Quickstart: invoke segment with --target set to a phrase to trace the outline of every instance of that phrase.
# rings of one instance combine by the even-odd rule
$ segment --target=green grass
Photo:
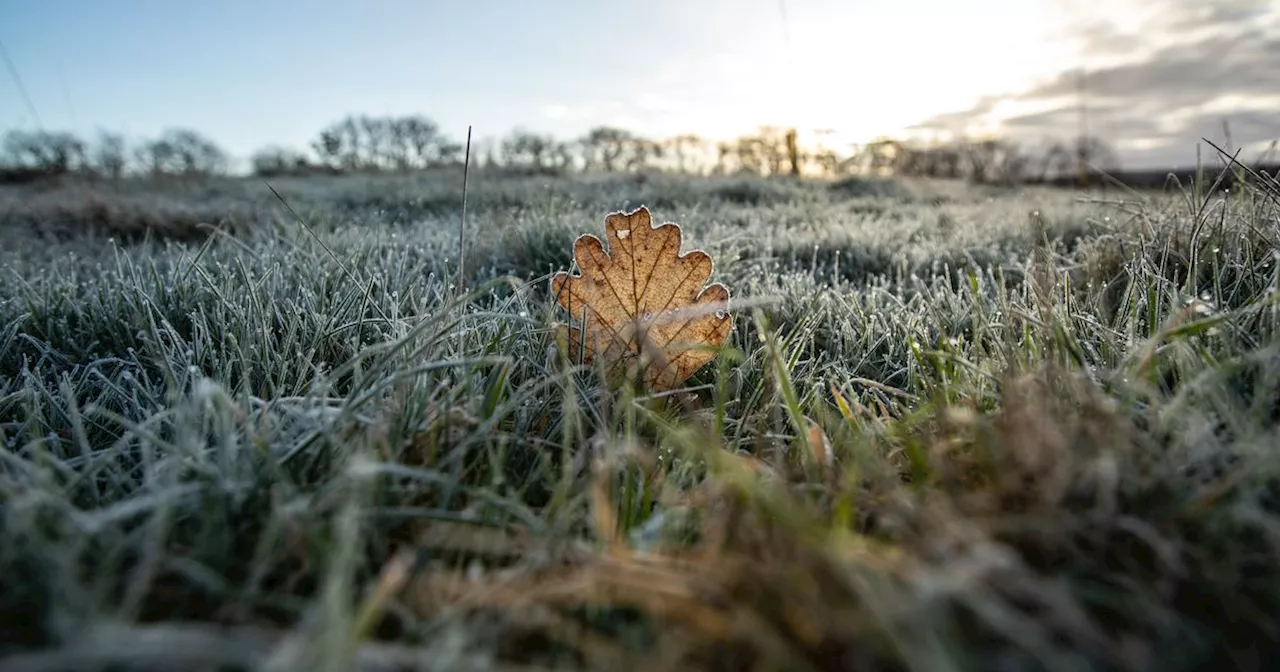
[[[95,191],[67,184],[42,194],[0,192],[0,262],[0,651],[10,669],[534,669],[1198,670],[1219,662],[1247,670],[1280,653],[1280,290],[1278,204],[1255,191],[1216,193],[1203,183],[1173,195],[1105,194],[1092,201],[1064,192],[849,180],[835,185],[754,180],[476,178],[469,196],[464,291],[457,289],[459,177],[431,174],[416,178],[318,178],[273,184],[308,223],[304,228],[256,181]],[[569,268],[576,235],[601,232],[606,212],[644,203],[717,261],[714,278],[754,305],[737,310],[729,348],[677,394],[611,393],[551,349],[548,274]],[[825,439],[836,462],[819,460]]]

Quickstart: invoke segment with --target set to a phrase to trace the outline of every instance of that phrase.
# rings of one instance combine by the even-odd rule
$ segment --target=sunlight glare
[[[1068,66],[1070,45],[1049,39],[1051,17],[1043,3],[967,3],[963,9],[929,0],[873,9],[862,3],[828,4],[793,2],[788,3],[789,40],[777,21],[745,21],[722,32],[734,39],[718,38],[714,57],[688,63],[646,88],[647,96],[673,101],[661,111],[645,115],[644,131],[663,133],[688,128],[712,140],[728,140],[766,125],[799,128],[803,140],[821,129],[832,129],[825,142],[835,145],[869,141],[880,135],[902,134],[906,128],[933,115],[974,105],[980,93],[995,94],[1019,90]]]

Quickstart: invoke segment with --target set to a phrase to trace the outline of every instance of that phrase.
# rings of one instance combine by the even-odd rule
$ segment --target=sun
[[[664,117],[664,127],[689,129],[715,140],[729,140],[765,125],[799,129],[802,140],[820,137],[827,143],[866,142],[881,136],[902,137],[910,127],[937,115],[968,109],[987,96],[1006,95],[1027,89],[1039,80],[1074,66],[1070,44],[1053,37],[1052,17],[1044,3],[1029,3],[997,12],[976,2],[977,11],[962,11],[940,0],[918,1],[899,8],[870,9],[861,3],[794,4],[788,8],[789,39],[784,39],[776,25],[725,28],[710,56],[683,63],[646,93],[682,103]]]

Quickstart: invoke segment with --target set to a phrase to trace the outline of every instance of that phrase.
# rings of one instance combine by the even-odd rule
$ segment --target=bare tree
[[[366,167],[368,158],[363,147],[361,131],[354,117],[349,116],[336,124],[336,130],[344,140],[344,149],[342,161],[343,168],[350,171]]]
[[[48,175],[64,175],[85,167],[85,143],[72,134],[65,132],[33,131],[13,130],[6,134],[4,141],[4,150],[9,162],[15,169]]]
[[[1001,149],[997,159],[996,168],[996,180],[1002,184],[1011,185],[1021,184],[1026,180],[1030,164],[1030,157],[1026,154],[1018,143],[1010,141],[1001,142]]]
[[[99,135],[97,142],[93,150],[90,162],[92,168],[98,175],[110,179],[120,179],[124,175],[128,165],[126,141],[122,135],[103,131]]]
[[[226,173],[229,161],[226,153],[214,142],[195,131],[188,129],[171,129],[158,138],[144,143],[135,149],[135,160],[141,172],[157,175],[209,176]]]
[[[762,139],[757,136],[742,136],[735,141],[734,148],[734,154],[737,160],[739,170],[760,174],[764,173],[767,161]]]
[[[1060,142],[1053,142],[1041,156],[1039,163],[1038,178],[1042,181],[1049,181],[1070,175],[1073,171],[1075,158],[1070,150]]]
[[[675,170],[682,173],[701,172],[702,164],[706,162],[709,147],[709,143],[696,134],[683,134],[667,139],[664,143],[665,155],[673,160]]]
[[[783,172],[788,159],[787,131],[776,127],[764,126],[759,129],[755,146],[764,169],[771,175],[776,175]]]
[[[508,135],[502,142],[500,146],[500,151],[503,158],[503,164],[507,166],[535,170],[544,170],[552,167],[551,162],[556,143],[555,139],[548,135],[539,134],[517,128]]]
[[[344,136],[338,129],[331,127],[321,131],[311,146],[321,164],[336,169],[343,167],[344,149]]]
[[[934,148],[931,152],[931,162],[934,177],[946,179],[958,179],[962,176],[963,156],[962,147],[956,143],[951,143]]]
[[[712,172],[713,174],[722,175],[728,174],[741,167],[733,165],[737,156],[736,147],[736,143],[724,142],[716,143],[716,160]]]
[[[365,153],[362,167],[377,170],[383,167],[388,157],[389,141],[387,125],[382,120],[365,115],[358,118],[357,127],[363,138]]]
[[[999,145],[994,139],[984,139],[969,143],[966,147],[965,158],[967,162],[969,180],[975,183],[984,184],[992,181],[992,174],[998,159]]]
[[[440,134],[438,126],[434,121],[420,116],[404,117],[398,121],[398,125],[412,153],[414,165],[424,168],[441,159],[439,148],[444,139]]]
[[[578,143],[581,152],[585,170],[601,170],[605,172],[615,172],[624,168],[628,145],[634,138],[633,134],[625,130],[611,127],[597,127],[590,130]]]
[[[321,131],[316,139],[312,144],[312,148],[323,163],[336,170],[354,171],[366,166],[367,157],[363,154],[361,130],[354,117],[348,116],[330,125]]]
[[[423,116],[377,117],[364,115],[357,117],[349,116],[324,128],[310,145],[322,163],[333,168],[347,171],[392,169],[405,170],[428,167],[434,164],[456,162],[461,152],[461,147],[442,134],[434,121]]]
[[[409,118],[387,118],[379,120],[380,131],[384,138],[387,163],[396,170],[406,171],[415,165],[411,154],[413,150],[412,137],[412,124]]]
[[[840,157],[834,150],[827,148],[820,148],[811,154],[813,163],[821,174],[831,176],[838,174],[840,162]]]
[[[899,155],[906,151],[902,142],[889,138],[878,138],[855,150],[849,161],[848,166],[863,172],[873,174],[883,174],[891,172],[899,160]]]
[[[578,157],[575,152],[576,146],[574,142],[558,141],[554,141],[548,155],[550,167],[561,172],[568,172],[574,169]]]
[[[789,165],[789,171],[792,176],[799,176],[801,171],[801,154],[799,150],[797,129],[793,128],[787,131],[785,137],[785,144]]]
[[[1076,139],[1077,153],[1089,168],[1096,172],[1114,172],[1120,168],[1118,158],[1113,148],[1105,141],[1095,136],[1087,136]]]
[[[135,160],[141,173],[153,175],[162,175],[172,171],[174,166],[176,153],[174,147],[163,138],[144,142],[134,150]]]
[[[664,149],[661,143],[633,135],[623,144],[625,158],[624,163],[626,170],[633,172],[638,172],[652,167],[654,162],[661,159],[664,154]]]
[[[195,131],[188,129],[176,129],[167,132],[163,139],[172,146],[177,173],[185,175],[210,175],[223,173],[227,170],[228,158],[223,150],[212,141]]]

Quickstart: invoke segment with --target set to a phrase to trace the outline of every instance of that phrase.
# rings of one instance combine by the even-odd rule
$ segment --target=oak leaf
[[[629,213],[613,212],[604,219],[609,252],[605,252],[602,241],[591,233],[580,236],[574,243],[574,256],[581,274],[555,273],[550,288],[558,304],[570,313],[571,325],[559,325],[557,332],[572,361],[603,364],[611,375],[641,376],[653,390],[671,390],[713,359],[730,332],[729,289],[719,282],[704,287],[714,268],[711,257],[699,249],[679,255],[682,239],[681,228],[672,222],[653,227],[649,209],[642,207]]]

